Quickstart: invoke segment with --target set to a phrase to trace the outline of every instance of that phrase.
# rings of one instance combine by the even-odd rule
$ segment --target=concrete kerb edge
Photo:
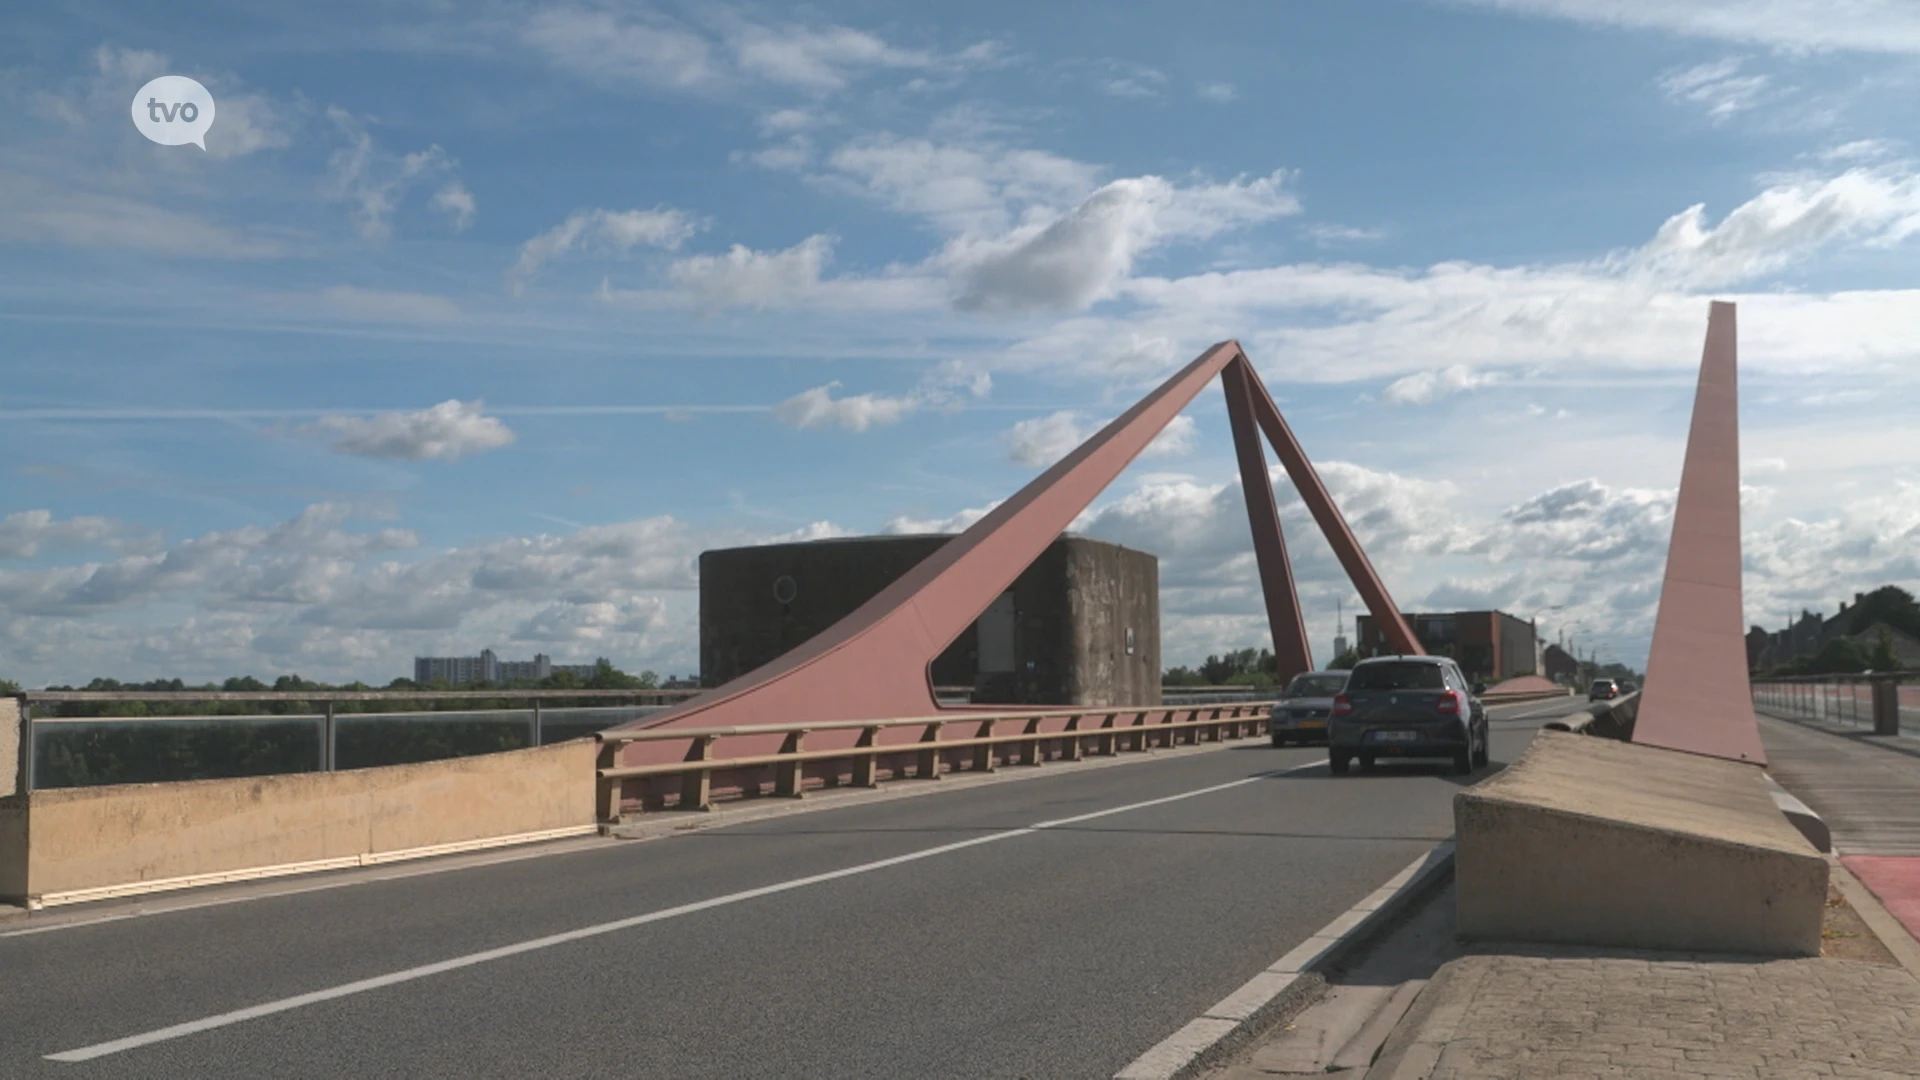
[[[1412,905],[1427,898],[1447,880],[1453,870],[1455,841],[1449,838],[1421,856],[1339,917],[1116,1074],[1115,1080],[1186,1080],[1215,1065],[1318,997],[1325,985],[1324,972],[1369,943]]]
[[[1904,969],[1920,980],[1920,944],[1884,906],[1870,889],[1846,868],[1836,855],[1828,855],[1830,879],[1846,901]]]

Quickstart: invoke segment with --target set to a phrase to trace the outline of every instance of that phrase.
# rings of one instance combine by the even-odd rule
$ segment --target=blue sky
[[[1643,663],[1709,298],[1740,302],[1749,618],[1769,625],[1889,581],[1920,587],[1920,393],[1913,364],[1920,339],[1920,9],[1898,0],[1741,5],[1715,0],[1355,0],[1344,3],[699,5],[554,3],[273,5],[76,3],[0,15],[0,452],[0,673],[34,686],[95,676],[393,678],[417,652],[609,657],[625,668],[689,671],[697,660],[697,552],[770,539],[964,526],[1214,340],[1241,339],[1405,608],[1496,605]],[[1265,639],[1220,396],[1212,390],[1084,516],[1078,527],[1161,555],[1169,663]],[[220,105],[206,148],[149,144],[128,120],[133,92],[163,73],[198,78]],[[1351,592],[1281,476],[1283,513],[1320,660]]]

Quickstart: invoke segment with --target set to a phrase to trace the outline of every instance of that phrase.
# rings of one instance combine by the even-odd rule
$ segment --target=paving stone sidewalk
[[[1513,952],[1464,955],[1441,968],[1367,1074],[1369,1080],[1525,1080],[1538,1077],[1590,1077],[1907,1078],[1920,1077],[1920,980],[1898,966],[1832,959],[1763,960],[1656,953],[1517,947]]]

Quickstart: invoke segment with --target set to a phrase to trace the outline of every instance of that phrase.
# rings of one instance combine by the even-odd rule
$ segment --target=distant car
[[[1622,680],[1618,684],[1621,696],[1625,696],[1634,693],[1638,691],[1638,686],[1634,682]]]
[[[1270,712],[1270,733],[1273,747],[1283,747],[1294,743],[1325,742],[1327,725],[1334,698],[1345,687],[1349,673],[1345,669],[1300,673],[1294,677]]]
[[[1368,657],[1350,671],[1344,690],[1334,698],[1328,728],[1330,770],[1336,775],[1345,775],[1356,757],[1363,770],[1371,769],[1379,757],[1450,757],[1455,772],[1466,776],[1489,761],[1489,730],[1485,709],[1477,696],[1485,687],[1469,681],[1454,661],[1443,656]]]
[[[1612,679],[1598,679],[1591,683],[1588,696],[1590,702],[1615,699],[1623,694],[1619,683]]]

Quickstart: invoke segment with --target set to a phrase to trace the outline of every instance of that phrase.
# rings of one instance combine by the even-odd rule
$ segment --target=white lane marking
[[[888,868],[1065,825],[1203,796],[1327,764],[1322,760],[1186,792],[954,842],[893,857],[769,885],[465,955],[67,1051],[46,1055],[47,1061],[82,1062],[208,1030],[543,949],[780,893]]]

